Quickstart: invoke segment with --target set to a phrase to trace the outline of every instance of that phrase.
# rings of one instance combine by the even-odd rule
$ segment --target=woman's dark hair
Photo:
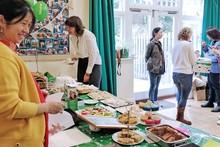
[[[19,22],[24,19],[28,12],[30,12],[32,16],[32,23],[30,29],[30,33],[33,30],[35,23],[36,22],[34,14],[32,10],[31,9],[30,5],[24,0],[0,0],[0,15],[3,15],[5,20],[8,25],[15,24]],[[16,18],[18,18],[19,19],[15,22],[11,22]]]
[[[220,33],[218,29],[214,28],[211,28],[207,30],[206,34],[210,37],[215,40],[219,40],[220,38]]]
[[[78,35],[82,35],[84,31],[84,27],[82,22],[80,18],[77,16],[72,16],[65,21],[65,25],[70,27],[74,27],[77,34]]]
[[[155,38],[155,34],[159,32],[159,31],[163,29],[161,27],[157,27],[153,29],[152,34],[152,38],[149,40],[151,41]]]

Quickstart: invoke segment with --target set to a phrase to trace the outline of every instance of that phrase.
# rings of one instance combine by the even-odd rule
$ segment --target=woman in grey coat
[[[160,41],[158,41],[162,38],[163,32],[162,28],[158,27],[157,27],[153,29],[152,33],[152,37],[149,44],[148,43],[147,50],[145,56],[145,60],[147,64],[147,69],[149,72],[150,80],[149,99],[154,102],[155,101],[157,101],[158,89],[161,77],[161,75],[165,73],[165,66],[164,53],[162,49],[162,45]]]

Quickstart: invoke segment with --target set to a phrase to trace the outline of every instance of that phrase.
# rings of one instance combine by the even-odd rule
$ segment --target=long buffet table
[[[86,122],[79,120],[75,120],[76,126],[79,130],[91,138],[91,141],[88,143],[86,143],[78,145],[78,147],[98,147],[102,146],[107,147],[116,147],[123,146],[116,143],[112,140],[112,134],[120,130],[116,129],[103,129],[98,132],[94,132],[90,130],[89,126]],[[162,118],[166,120],[166,123],[174,127],[180,128],[183,130],[187,130],[190,136],[190,141],[195,144],[202,147],[219,147],[220,145],[220,138],[214,136],[198,129],[192,127],[170,119],[166,117]],[[145,141],[138,145],[134,145],[137,147],[158,147],[162,145],[160,145],[156,143],[149,143]],[[146,126],[144,125],[138,124],[135,128],[141,132],[145,133],[145,130]],[[86,105],[81,101],[82,102],[79,101],[78,109],[85,109],[83,108],[90,106],[91,108],[91,105]],[[80,99],[83,100],[90,99],[85,93],[84,95],[80,95]]]

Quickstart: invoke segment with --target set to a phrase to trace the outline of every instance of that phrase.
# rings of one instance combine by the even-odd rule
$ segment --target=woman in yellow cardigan
[[[63,111],[63,105],[57,102],[45,103],[40,103],[39,94],[31,74],[22,59],[18,56],[13,48],[22,41],[33,28],[35,23],[34,15],[28,4],[23,0],[0,0],[0,39],[4,42],[0,42],[0,71],[1,69],[0,78],[0,127],[1,125],[0,134],[0,141],[1,147],[44,147],[44,143],[45,129],[46,125],[45,122],[44,113],[50,113],[55,114]]]

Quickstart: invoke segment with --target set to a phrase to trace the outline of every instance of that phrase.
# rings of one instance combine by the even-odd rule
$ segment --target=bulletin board
[[[65,26],[64,24],[65,20],[69,17],[69,9],[68,0],[43,0],[48,6],[48,15],[46,19],[42,22],[37,22],[33,31],[29,36],[24,39],[17,50],[19,54],[19,55],[30,56],[37,55],[35,54],[42,55],[68,55],[69,53],[69,38],[68,34],[65,30]]]

